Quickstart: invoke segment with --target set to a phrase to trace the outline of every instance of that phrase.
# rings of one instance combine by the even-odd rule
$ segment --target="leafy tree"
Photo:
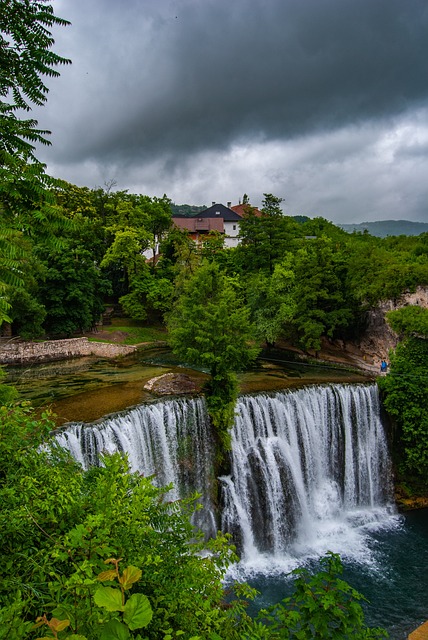
[[[45,0],[1,0],[0,21],[0,215],[2,222],[0,226],[0,241],[2,258],[0,268],[0,324],[7,319],[10,303],[5,295],[5,285],[19,286],[20,272],[12,262],[23,257],[16,254],[16,236],[24,231],[24,224],[19,215],[34,209],[34,203],[42,204],[47,196],[47,188],[54,183],[45,173],[45,167],[34,155],[36,143],[49,144],[46,136],[49,132],[37,128],[37,120],[20,116],[31,111],[32,105],[44,105],[48,91],[43,78],[59,75],[55,67],[70,62],[50,50],[54,42],[50,29],[57,25],[67,25],[67,21],[55,16],[51,5]],[[11,266],[14,270],[11,283]],[[5,266],[8,271],[4,279]]]
[[[279,217],[283,215],[283,212],[280,205],[283,201],[283,198],[275,196],[272,194],[264,193],[264,198],[262,204],[262,212],[265,216],[272,217]]]
[[[30,111],[32,104],[43,105],[47,98],[48,89],[42,80],[43,76],[54,77],[60,74],[54,67],[71,62],[51,51],[54,40],[50,31],[53,26],[70,24],[68,22],[54,15],[53,9],[47,0],[32,1],[18,0],[2,0],[2,10],[0,14],[0,66],[2,70],[0,77],[0,83],[2,130],[2,149],[12,154],[21,154],[26,158],[30,157],[34,159],[32,142],[47,143],[44,135],[49,132],[36,130],[37,122],[33,120],[19,120],[15,113],[19,110]]]
[[[125,313],[135,320],[140,321],[144,321],[148,319],[152,321],[158,321],[161,316],[170,310],[172,300],[174,293],[174,285],[168,278],[156,277],[146,264],[144,269],[136,276],[131,281],[132,290],[127,294],[121,297],[119,301]]]
[[[131,286],[132,279],[135,279],[146,266],[146,260],[142,254],[148,245],[148,240],[146,232],[142,229],[138,230],[129,227],[122,230],[116,230],[113,242],[108,249],[101,263],[101,267],[104,268],[114,265],[119,265],[123,270],[128,287]]]
[[[284,254],[291,249],[295,238],[303,235],[299,226],[292,218],[283,215],[280,205],[283,200],[270,194],[264,194],[263,207],[260,214],[252,207],[248,205],[240,226],[241,245],[237,247],[237,256],[240,260],[245,271],[265,271],[272,275],[275,263],[281,260]]]
[[[115,203],[108,216],[110,226],[105,229],[113,238],[100,264],[107,276],[122,274],[120,278],[120,287],[115,286],[115,293],[122,292],[119,301],[126,313],[136,320],[145,320],[151,315],[153,320],[170,308],[170,301],[173,293],[172,276],[166,269],[158,268],[159,258],[159,247],[165,240],[167,233],[171,226],[170,200],[165,196],[161,198],[151,198],[147,196],[134,196],[125,194],[123,199]],[[149,248],[153,254],[150,265],[144,254]]]
[[[217,231],[212,231],[206,235],[202,241],[202,248],[201,253],[202,257],[208,260],[213,260],[220,252],[224,253],[224,235]]]
[[[362,305],[367,306],[375,304],[381,300],[398,299],[405,290],[414,290],[418,284],[428,284],[428,257],[418,238],[376,238],[367,234],[351,234],[344,248],[346,252],[348,264],[348,285],[355,297]],[[370,272],[370,279],[366,274]]]
[[[24,339],[32,339],[40,337],[44,335],[44,328],[43,324],[45,320],[47,312],[43,304],[37,299],[38,291],[35,287],[28,286],[27,288],[19,287],[15,288],[9,295],[9,299],[12,307],[11,318],[13,335],[17,335]]]
[[[31,249],[32,243],[20,232],[9,229],[8,236],[13,243],[13,259],[0,258],[0,271],[3,271],[1,278],[9,307],[7,320],[12,326],[12,334],[31,339],[43,334],[42,325],[46,315],[46,311],[38,299],[38,282],[43,276],[43,267],[35,254]],[[6,263],[10,270],[1,270]]]
[[[321,336],[326,335],[333,338],[340,328],[346,327],[354,317],[352,300],[346,287],[347,266],[340,251],[336,251],[330,238],[322,237],[315,240],[308,241],[307,245],[296,254],[295,265],[296,288],[295,292],[296,308],[294,322],[301,346],[306,349],[320,350],[321,345]]]
[[[159,254],[159,247],[172,225],[171,200],[165,195],[161,198],[154,197],[152,199],[147,196],[144,197],[144,207],[147,217],[145,228],[150,237],[149,246],[152,252],[152,268],[154,271]]]
[[[259,349],[252,345],[254,330],[249,321],[249,313],[237,295],[231,279],[224,275],[216,263],[203,263],[195,273],[185,284],[182,292],[168,317],[169,340],[173,350],[183,361],[207,368],[212,378],[207,387],[207,402],[211,418],[218,431],[223,448],[229,448],[229,437],[228,430],[233,422],[234,408],[237,392],[236,378],[232,373],[249,365],[256,357]]]
[[[311,219],[307,218],[302,223],[301,229],[306,236],[327,237],[337,242],[345,242],[349,237],[345,231],[324,218],[320,217],[316,217]]]
[[[14,230],[0,227],[0,328],[4,321],[9,322],[11,321],[10,313],[11,305],[8,294],[11,287],[20,287],[23,285],[22,270],[22,266],[26,253],[23,243],[22,234]]]
[[[45,261],[46,272],[43,283],[39,285],[40,299],[46,309],[47,315],[44,325],[46,332],[50,335],[65,335],[69,336],[76,331],[82,332],[89,329],[95,325],[104,309],[104,296],[109,292],[109,284],[102,276],[101,272],[94,264],[91,253],[70,238],[64,241],[61,249],[56,251],[51,250]]]
[[[31,118],[23,119],[20,114],[31,110],[32,105],[43,105],[47,98],[48,89],[44,83],[44,77],[54,77],[60,74],[54,67],[71,62],[50,50],[54,42],[50,29],[56,25],[65,26],[68,22],[56,16],[51,5],[45,0],[2,0],[0,15],[0,127],[1,131],[0,144],[0,201],[5,209],[20,209],[27,198],[38,199],[50,182],[44,171],[44,165],[38,161],[34,154],[36,143],[49,144],[46,138],[48,131],[38,129],[36,120]]]
[[[294,296],[295,284],[295,276],[292,266],[292,257],[290,253],[281,263],[276,264],[272,276],[262,273],[255,274],[248,279],[246,288],[247,302],[251,312],[251,317],[260,340],[264,340],[268,345],[273,346],[277,339],[284,331],[287,325],[292,322],[295,312],[296,304]]]
[[[99,266],[109,245],[107,237],[108,233],[100,208],[105,205],[100,203],[100,199],[97,190],[91,190],[86,187],[78,187],[61,180],[54,192],[55,202],[62,212],[63,216],[72,222],[72,228],[67,230],[79,243],[92,252],[95,263]]]

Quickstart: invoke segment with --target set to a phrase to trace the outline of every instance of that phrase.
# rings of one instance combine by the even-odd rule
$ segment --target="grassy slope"
[[[111,325],[104,326],[99,329],[97,333],[88,336],[90,341],[105,342],[111,342],[130,345],[148,342],[166,341],[167,333],[163,327],[149,326],[143,326],[142,324],[127,318],[113,318]]]

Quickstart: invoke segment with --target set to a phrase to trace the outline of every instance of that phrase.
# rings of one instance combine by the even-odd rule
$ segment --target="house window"
[[[220,211],[216,211],[216,215],[220,216],[218,215],[220,215]]]

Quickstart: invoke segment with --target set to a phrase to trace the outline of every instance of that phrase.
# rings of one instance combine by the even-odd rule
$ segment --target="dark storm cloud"
[[[70,20],[73,26],[57,29],[55,51],[74,60],[71,67],[61,68],[61,77],[48,82],[51,89],[46,107],[34,111],[41,128],[51,129],[53,146],[38,150],[51,174],[83,186],[95,187],[115,178],[119,188],[149,195],[168,194],[176,203],[236,202],[246,192],[258,207],[265,192],[284,197],[284,211],[289,214],[321,215],[337,223],[402,218],[428,222],[428,2],[422,0],[212,0],[54,0],[55,13]]]
[[[74,22],[68,35],[59,34],[57,42],[69,49],[75,65],[67,74],[67,109],[56,137],[61,143],[54,153],[63,160],[87,159],[127,163],[158,157],[168,158],[171,167],[188,155],[207,149],[224,151],[235,141],[288,139],[375,119],[384,120],[428,102],[428,6],[425,0],[264,0],[187,0],[147,2],[131,0],[121,3],[113,1],[62,0],[60,14]]]

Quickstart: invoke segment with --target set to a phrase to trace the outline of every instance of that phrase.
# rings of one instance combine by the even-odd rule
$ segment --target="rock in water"
[[[194,393],[199,391],[197,384],[187,375],[184,374],[168,373],[151,379],[144,385],[144,389],[160,395],[175,395],[189,393]]]

